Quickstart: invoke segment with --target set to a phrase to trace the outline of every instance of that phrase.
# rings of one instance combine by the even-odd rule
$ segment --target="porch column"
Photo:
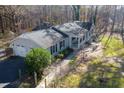
[[[60,50],[60,42],[58,42],[57,45],[57,52],[61,51]]]
[[[80,47],[80,38],[76,38],[78,39],[78,50]]]
[[[69,36],[68,43],[69,43],[69,47],[72,48],[72,38],[73,37]]]

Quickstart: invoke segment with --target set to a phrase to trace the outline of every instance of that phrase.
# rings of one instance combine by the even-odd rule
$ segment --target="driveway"
[[[22,74],[24,74],[25,65],[24,62],[24,58],[18,57],[10,57],[10,58],[0,61],[0,87],[8,87],[8,88],[12,87],[16,87],[13,82],[16,82],[14,81],[18,80],[18,75],[19,77],[18,72],[20,68],[22,70]]]

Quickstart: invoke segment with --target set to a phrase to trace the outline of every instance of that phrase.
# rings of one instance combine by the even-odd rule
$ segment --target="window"
[[[82,37],[80,40],[80,44],[82,41]]]
[[[63,47],[65,47],[65,40],[63,40]]]
[[[90,33],[89,31],[89,35],[90,37]]]
[[[50,47],[50,51],[52,55],[54,53],[57,52],[57,44],[55,45]]]
[[[55,46],[51,47],[53,48],[53,53],[55,53]]]
[[[85,34],[83,37],[83,42],[85,39]]]
[[[60,43],[60,51],[62,48],[62,40]]]
[[[64,40],[60,42],[60,50],[65,47],[65,40]]]
[[[51,45],[50,49],[51,55],[53,52],[52,46]]]
[[[57,43],[56,45],[56,53],[57,51]]]
[[[73,38],[72,36],[72,41],[75,40],[74,36]]]

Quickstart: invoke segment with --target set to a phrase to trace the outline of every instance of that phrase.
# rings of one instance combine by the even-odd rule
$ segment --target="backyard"
[[[123,44],[120,40],[120,39],[116,37],[112,37],[111,41],[106,47],[106,41],[108,38],[106,35],[101,41],[101,43],[103,47],[102,52],[103,50],[103,54],[100,58],[100,56],[96,57],[94,54],[95,57],[91,56],[93,57],[89,60],[84,62],[85,61],[79,62],[77,58],[72,61],[71,60],[71,65],[75,65],[77,66],[72,70],[65,76],[61,78],[57,78],[57,79],[53,81],[54,82],[50,84],[50,87],[70,87],[68,88],[76,87],[74,88],[83,87],[92,87],[96,88],[96,87],[100,88],[101,87],[105,88],[110,87],[110,88],[115,87],[124,87],[123,81],[124,83],[124,75],[123,77],[124,68],[123,70],[124,65],[123,60],[124,62],[124,49]],[[79,64],[77,65],[75,64]]]

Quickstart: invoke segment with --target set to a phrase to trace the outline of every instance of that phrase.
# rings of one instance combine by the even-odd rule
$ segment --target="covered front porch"
[[[83,46],[85,42],[85,35],[81,37],[71,37],[71,48],[75,49],[79,49],[79,48],[83,47]]]

